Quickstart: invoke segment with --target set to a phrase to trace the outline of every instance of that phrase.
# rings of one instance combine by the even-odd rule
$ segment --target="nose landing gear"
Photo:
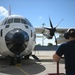
[[[21,59],[20,55],[16,55],[15,57],[10,57],[10,65],[21,65]]]

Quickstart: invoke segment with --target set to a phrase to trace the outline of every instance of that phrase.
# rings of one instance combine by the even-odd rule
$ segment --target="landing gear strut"
[[[16,64],[20,64],[21,62],[21,60],[20,55],[16,55]]]

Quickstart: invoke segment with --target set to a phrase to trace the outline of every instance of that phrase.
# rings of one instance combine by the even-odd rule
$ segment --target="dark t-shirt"
[[[66,73],[70,73],[73,72],[74,74],[75,70],[75,41],[69,41],[71,42],[64,43],[60,45],[56,52],[57,55],[61,57],[63,55],[64,55],[65,63],[65,65]]]

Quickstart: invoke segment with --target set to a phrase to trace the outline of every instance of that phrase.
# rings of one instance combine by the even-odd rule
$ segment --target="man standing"
[[[55,61],[59,61],[63,54],[64,56],[65,63],[66,75],[75,75],[75,29],[71,28],[73,29],[69,29],[64,35],[65,39],[68,40],[66,43],[61,44],[53,56],[53,60]]]

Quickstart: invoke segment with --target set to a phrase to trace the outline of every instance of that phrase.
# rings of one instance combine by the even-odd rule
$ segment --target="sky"
[[[45,23],[45,25],[43,26],[47,27],[51,26],[49,24],[49,16],[51,20],[54,27],[63,19],[65,19],[59,24],[58,28],[74,28],[75,26],[75,0],[0,0],[0,20],[1,20],[7,16],[8,16],[8,13],[9,5],[11,5],[11,13],[17,15],[21,15],[28,19],[32,24],[34,27],[42,27],[42,24]],[[54,39],[50,40],[45,39],[44,42],[45,45],[47,43],[45,42],[50,42],[54,44]],[[41,38],[37,39],[38,41],[35,42],[39,42],[37,44],[41,43],[42,45],[42,41],[41,42],[40,40],[42,40],[43,39]]]

